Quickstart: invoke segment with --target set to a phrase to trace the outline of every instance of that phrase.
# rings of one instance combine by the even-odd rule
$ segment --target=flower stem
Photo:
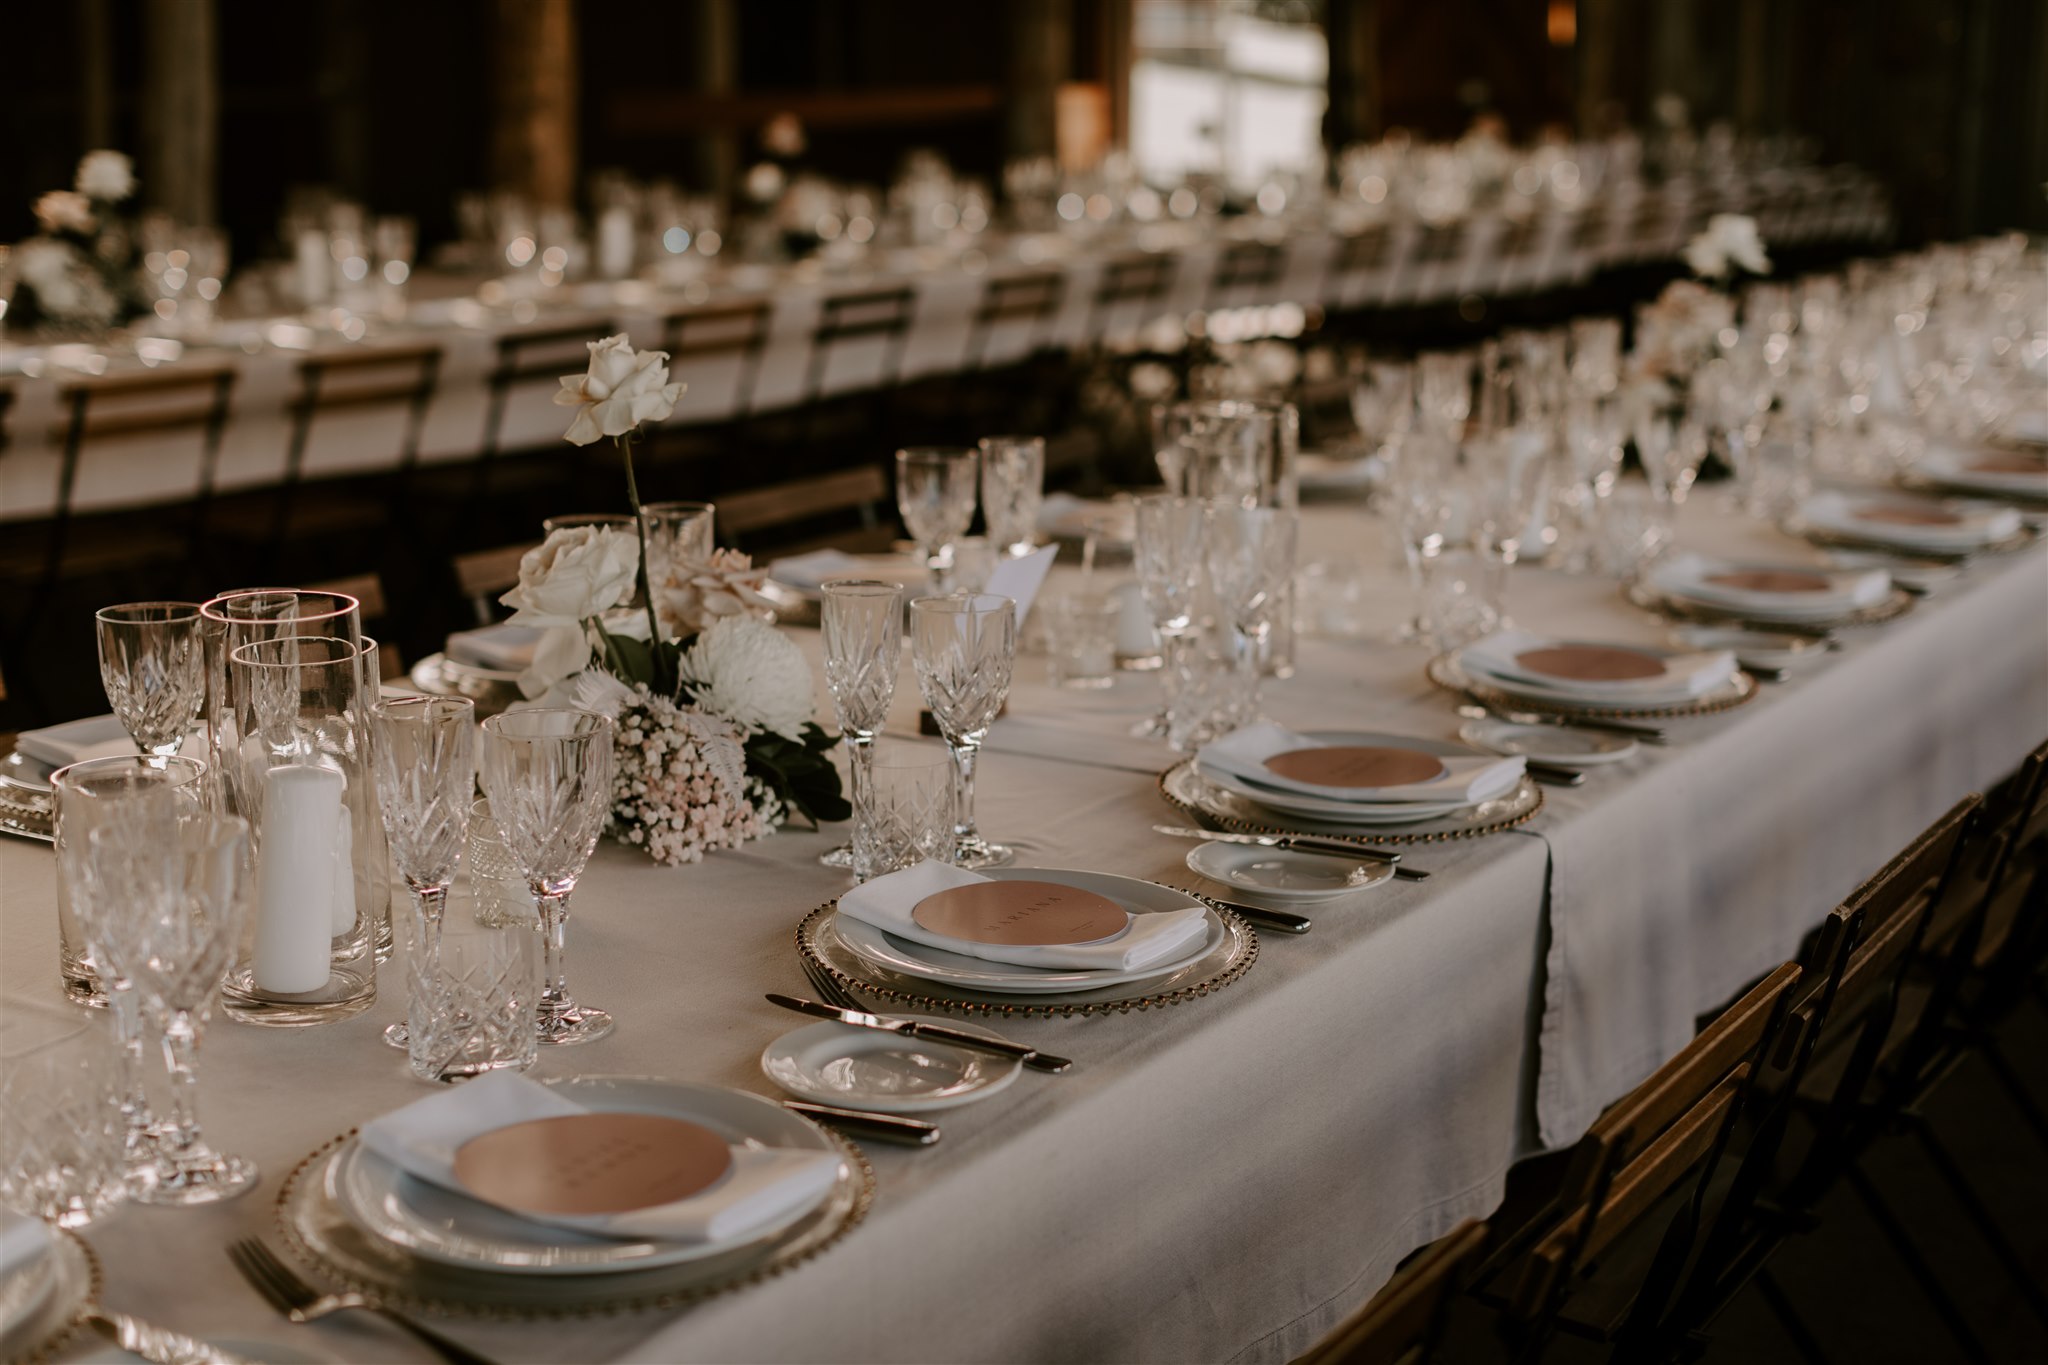
[[[649,650],[652,673],[652,690],[658,694],[668,695],[672,690],[664,677],[664,656],[660,646],[662,642],[656,606],[652,592],[649,568],[649,541],[636,481],[632,450],[635,432],[629,430],[615,439],[622,454],[628,497],[634,518],[639,547],[638,586],[642,596],[649,626]]]

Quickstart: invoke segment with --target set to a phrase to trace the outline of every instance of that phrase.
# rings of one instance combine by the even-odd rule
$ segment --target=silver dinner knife
[[[862,1136],[914,1146],[929,1146],[938,1142],[942,1135],[938,1126],[922,1120],[794,1100],[783,1100],[786,1109],[844,1129],[856,1136]]]
[[[205,1341],[162,1328],[123,1314],[111,1314],[95,1310],[84,1319],[97,1332],[123,1349],[155,1365],[257,1365],[248,1358],[225,1350]]]
[[[1031,1069],[1047,1072],[1063,1072],[1071,1067],[1071,1061],[1007,1040],[986,1038],[960,1030],[916,1020],[893,1019],[772,992],[765,995],[769,1002],[783,1008],[853,1026],[867,1028],[1017,1059]]]
[[[1183,839],[1278,848],[1348,858],[1354,860],[1395,864],[1394,875],[1401,880],[1417,881],[1427,879],[1430,873],[1400,865],[1402,854],[1355,844],[1340,838],[1309,835],[1258,835],[1211,831],[1197,828],[1154,824],[1155,832]]]

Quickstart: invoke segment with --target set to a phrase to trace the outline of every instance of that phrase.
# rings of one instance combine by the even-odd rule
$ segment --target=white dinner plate
[[[48,1251],[10,1277],[4,1289],[0,1289],[0,1359],[10,1360],[30,1356],[75,1321],[95,1294],[96,1266],[83,1241],[69,1233],[53,1233]]]
[[[891,1113],[917,1113],[950,1108],[992,1095],[1011,1084],[1023,1066],[1020,1060],[839,1023],[822,1021],[781,1036],[765,1048],[760,1063],[765,1076],[790,1094],[816,1103]],[[926,1019],[949,1028],[997,1040],[1000,1036],[975,1024],[949,1019]]]
[[[611,1239],[529,1220],[408,1175],[354,1139],[329,1167],[327,1195],[363,1231],[422,1259],[476,1271],[534,1275],[601,1274],[677,1264],[719,1255],[769,1239],[811,1213],[816,1204],[804,1206],[750,1230],[744,1237],[722,1243]],[[597,1111],[653,1114],[689,1120],[714,1130],[736,1146],[791,1148],[839,1155],[839,1148],[814,1125],[765,1097],[715,1086],[650,1078],[582,1077],[549,1082],[577,1101]]]
[[[1722,649],[1734,652],[1740,665],[1746,668],[1777,670],[1802,667],[1824,658],[1829,651],[1827,641],[1815,637],[1741,628],[1696,625],[1677,627],[1669,633],[1674,645],[1682,648],[1711,650]]]
[[[969,990],[995,994],[1064,994],[1144,981],[1172,973],[1213,950],[1223,939],[1224,927],[1213,911],[1204,907],[1208,930],[1198,944],[1171,960],[1128,971],[1061,970],[1027,967],[948,952],[899,937],[843,914],[834,914],[834,929],[841,942],[864,962],[896,973]],[[1114,900],[1131,914],[1156,913],[1199,907],[1199,902],[1181,892],[1137,879],[1087,871],[1012,867],[985,870],[982,875],[995,879],[1049,881],[1090,890]]]
[[[1203,780],[1275,811],[1334,823],[1365,825],[1406,825],[1436,819],[1480,803],[1462,799],[1421,802],[1369,802],[1349,801],[1286,790],[1258,783],[1196,759],[1195,770]],[[1440,756],[1467,758],[1484,755],[1457,743],[1379,732],[1317,730],[1303,732],[1307,737],[1329,744],[1412,749]]]
[[[1635,754],[1639,742],[1623,734],[1538,724],[1520,724],[1494,718],[1468,720],[1459,730],[1459,737],[1473,747],[1508,756],[1516,756],[1555,767],[1582,768],[1621,761]]]
[[[1210,841],[1194,847],[1185,858],[1189,869],[1210,881],[1276,901],[1302,903],[1330,900],[1378,885],[1394,877],[1395,865],[1290,849]],[[1354,883],[1348,879],[1353,868],[1364,868],[1367,879]]]

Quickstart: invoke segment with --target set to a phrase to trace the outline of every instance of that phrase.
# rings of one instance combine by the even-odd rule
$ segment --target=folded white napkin
[[[0,1282],[40,1260],[52,1246],[52,1234],[41,1220],[0,1206]]]
[[[1286,777],[1267,767],[1265,761],[1277,754],[1305,748],[1325,747],[1327,742],[1302,735],[1276,723],[1266,722],[1241,728],[1203,747],[1197,755],[1198,765],[1211,766],[1251,784],[1338,800],[1366,803],[1477,803],[1495,798],[1514,788],[1524,771],[1525,761],[1520,757],[1469,756],[1441,756],[1445,772],[1434,780],[1382,788],[1333,787]]]
[[[1796,620],[1837,616],[1881,603],[1891,590],[1890,575],[1881,569],[1846,572],[1803,566],[1752,565],[1713,559],[1693,553],[1682,553],[1656,564],[1649,576],[1652,586],[1672,596],[1759,617]],[[1828,580],[1826,587],[1811,591],[1777,592],[1710,581],[1718,576],[1758,571],[1814,572]]]
[[[542,629],[531,626],[498,624],[477,629],[453,633],[447,637],[446,652],[449,658],[467,665],[507,672],[519,672],[530,666]]]
[[[20,732],[16,741],[17,750],[27,756],[55,768],[94,758],[136,754],[140,751],[116,716],[109,714],[84,718],[43,729]]]
[[[1000,558],[991,571],[984,592],[1009,597],[1015,602],[1017,622],[1020,629],[1051,568],[1058,547],[1049,545],[1023,556]]]
[[[1167,961],[1199,944],[1206,932],[1206,913],[1201,907],[1132,915],[1129,931],[1110,942],[1086,945],[1015,946],[973,942],[930,931],[914,922],[912,911],[924,898],[945,890],[992,880],[967,871],[928,860],[869,881],[841,895],[837,904],[840,912],[898,937],[946,951],[1014,965],[1056,970],[1130,971]]]
[[[2014,509],[1955,502],[1934,504],[1957,514],[1958,521],[1925,525],[1872,519],[1858,514],[1884,504],[1909,505],[1898,499],[1851,495],[1833,489],[1814,494],[1802,508],[1803,517],[1815,527],[1863,540],[1938,553],[1962,554],[2014,536],[2021,526],[2019,513]]]
[[[1553,696],[1591,698],[1606,702],[1655,702],[1701,696],[1727,680],[1738,669],[1734,653],[1724,650],[1664,656],[1664,672],[1650,677],[1607,681],[1569,679],[1531,670],[1518,663],[1518,657],[1532,651],[1562,647],[1575,643],[1513,630],[1498,632],[1466,646],[1459,654],[1461,666],[1469,673],[1518,691],[1536,691]],[[1615,648],[1632,649],[1637,647],[1619,643]]]
[[[823,1199],[836,1178],[840,1161],[829,1153],[735,1145],[731,1170],[712,1188],[684,1200],[620,1214],[588,1216],[544,1215],[508,1209],[522,1218],[603,1236],[693,1243],[737,1241]],[[517,1123],[593,1112],[588,1107],[514,1072],[495,1072],[400,1108],[363,1126],[359,1136],[367,1148],[413,1176],[472,1198],[478,1198],[456,1179],[453,1166],[458,1148],[475,1137]]]
[[[817,592],[826,580],[848,577],[875,577],[875,561],[834,549],[828,548],[804,554],[771,561],[767,567],[769,579],[810,592]]]

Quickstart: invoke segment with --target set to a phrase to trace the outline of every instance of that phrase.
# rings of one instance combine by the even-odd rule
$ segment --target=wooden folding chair
[[[855,552],[886,549],[894,540],[894,527],[883,523],[877,511],[889,496],[889,481],[879,466],[868,465],[720,496],[717,523],[720,536],[760,557],[765,549],[782,555],[828,546]],[[787,538],[792,530],[835,522],[856,524],[799,540]]]
[[[488,400],[477,456],[469,472],[467,495],[471,508],[478,507],[491,493],[497,477],[506,410],[513,394],[536,387],[556,388],[562,376],[587,370],[590,344],[602,340],[612,332],[609,320],[591,323],[507,333],[496,340],[496,359],[486,378]],[[552,471],[537,471],[544,479]]]
[[[374,573],[366,573],[307,585],[309,590],[340,594],[355,598],[365,634],[376,641],[380,678],[389,681],[404,674],[403,655],[398,643],[387,634],[385,624],[388,613],[388,603],[381,575]]]
[[[1489,1256],[1477,1292],[1480,1300],[1501,1308],[1500,1327],[1522,1360],[1538,1359],[1558,1331],[1613,1345],[1620,1356],[1656,1356],[1686,1327],[1670,1317],[1689,1289],[1688,1272],[1708,1216],[1709,1195],[1735,1120],[1750,1100],[1754,1070],[1778,1042],[1792,997],[1805,973],[1790,962],[1770,973],[1645,1082],[1609,1107],[1572,1149],[1551,1208]]]
[[[744,417],[751,407],[752,396],[770,329],[772,302],[763,300],[677,311],[664,316],[662,349],[669,353],[672,373],[688,365],[731,356],[740,362],[733,389],[733,418]]]
[[[534,547],[530,544],[520,543],[459,555],[452,562],[459,593],[470,606],[478,626],[491,625],[498,617],[498,597],[518,584],[521,560]]]
[[[986,353],[992,335],[1001,327],[1016,327],[1024,340],[1017,355],[1020,361],[1034,354],[1045,342],[1044,329],[1056,318],[1065,296],[1065,274],[1054,271],[1032,271],[988,278],[982,298],[973,317],[968,339],[962,353],[961,369],[975,372],[985,368]]]
[[[1328,258],[1317,296],[1331,308],[1361,306],[1374,300],[1352,301],[1350,283],[1355,277],[1377,273],[1385,264],[1389,241],[1386,227],[1382,224],[1371,224],[1354,234],[1341,238]]]
[[[831,295],[822,301],[818,321],[811,336],[808,362],[797,410],[797,444],[806,453],[816,450],[828,437],[835,441],[876,440],[885,428],[893,391],[901,379],[901,365],[917,297],[911,286]],[[856,390],[828,396],[824,389],[832,361],[852,347],[878,343],[881,347],[880,363],[872,382]]]
[[[1093,296],[1084,340],[1100,344],[1112,339],[1106,334],[1115,314],[1122,309],[1138,308],[1135,324],[1119,332],[1119,336],[1136,333],[1164,310],[1175,279],[1176,258],[1169,255],[1144,253],[1116,258],[1106,263]]]
[[[1486,1225],[1468,1219],[1414,1257],[1374,1297],[1298,1358],[1294,1365],[1421,1365],[1433,1359],[1444,1325],[1446,1306],[1459,1286],[1460,1275],[1487,1240]]]
[[[1205,305],[1209,309],[1246,305],[1261,301],[1278,287],[1286,261],[1286,251],[1282,246],[1258,241],[1232,243],[1219,255],[1208,286]]]

